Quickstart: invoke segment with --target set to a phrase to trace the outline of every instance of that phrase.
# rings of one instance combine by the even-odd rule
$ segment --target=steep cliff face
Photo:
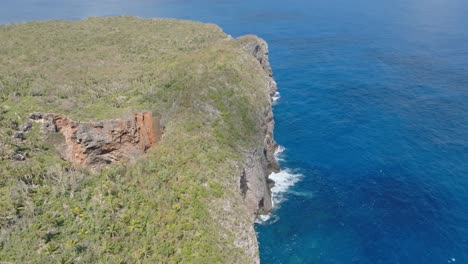
[[[4,261],[51,263],[59,259],[67,262],[102,263],[259,263],[258,243],[253,223],[256,216],[270,212],[272,208],[269,174],[279,168],[274,156],[275,148],[272,103],[276,88],[269,62],[267,44],[255,35],[231,39],[216,25],[166,19],[142,19],[130,17],[88,18],[82,21],[50,21],[1,26],[2,54],[0,58],[0,206],[0,259]],[[162,114],[163,122],[156,116],[144,110]]]
[[[77,166],[81,165],[98,166],[112,163],[118,161],[126,161],[135,159],[143,154],[150,148],[156,144],[157,139],[161,134],[161,130],[158,117],[153,117],[151,112],[144,112],[142,113],[137,113],[125,119],[120,119],[80,123],[62,115],[47,113],[34,113],[29,116],[31,120],[42,123],[43,130],[48,133],[49,140],[54,143],[63,158],[71,162]]]
[[[274,181],[268,178],[272,172],[278,172],[280,168],[275,157],[275,152],[277,148],[277,144],[274,139],[274,122],[272,108],[274,94],[277,92],[277,86],[274,80],[268,56],[268,46],[265,41],[255,36],[247,36],[239,39],[243,44],[243,49],[249,54],[253,55],[261,65],[264,71],[264,76],[267,85],[264,89],[267,91],[269,104],[263,109],[260,116],[262,143],[259,147],[249,151],[246,155],[246,160],[245,167],[242,172],[240,182],[241,191],[246,202],[247,207],[254,217],[267,214],[271,211],[273,206],[271,195],[271,189],[274,185]]]

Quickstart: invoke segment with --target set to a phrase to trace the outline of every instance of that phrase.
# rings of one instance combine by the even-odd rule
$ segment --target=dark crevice
[[[240,181],[240,188],[243,199],[244,198],[246,197],[246,194],[248,190],[247,179],[245,169],[244,169],[241,174]]]
[[[264,206],[264,198],[263,198],[259,201],[258,206],[258,208],[263,208]]]

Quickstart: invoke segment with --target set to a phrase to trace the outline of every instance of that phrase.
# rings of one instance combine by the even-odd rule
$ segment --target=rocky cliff
[[[255,36],[247,36],[236,39],[229,37],[216,25],[166,19],[142,19],[131,17],[108,17],[71,22],[63,21],[37,22],[0,26],[0,159],[0,260],[16,263],[36,262],[41,263],[67,262],[76,263],[259,263],[258,245],[254,225],[255,218],[272,210],[270,173],[279,170],[274,154],[275,150],[272,98],[277,88],[272,76],[266,42]]]
[[[274,185],[274,181],[268,178],[271,173],[279,171],[279,166],[275,158],[275,153],[277,145],[274,139],[274,122],[272,108],[274,94],[277,92],[277,85],[273,78],[272,71],[269,61],[268,54],[268,46],[265,41],[254,36],[247,36],[237,40],[243,43],[243,47],[246,52],[254,56],[263,68],[266,85],[265,89],[269,96],[269,104],[262,110],[260,118],[261,130],[261,134],[263,138],[263,145],[249,151],[246,155],[246,164],[242,172],[240,183],[243,196],[249,209],[255,217],[270,213],[273,207],[271,195],[271,189]]]

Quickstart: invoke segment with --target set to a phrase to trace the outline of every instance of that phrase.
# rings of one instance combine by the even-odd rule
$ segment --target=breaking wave
[[[285,201],[288,192],[290,188],[296,184],[303,176],[302,174],[293,172],[290,168],[286,168],[277,173],[273,173],[268,177],[275,182],[275,186],[271,190],[272,194],[273,211],[279,208],[281,203]],[[276,215],[275,217],[274,212],[267,215],[263,215],[259,216],[257,223],[271,222],[275,222],[279,219]],[[277,160],[280,162],[284,160],[284,155],[285,147],[279,146],[275,154]]]
[[[276,103],[280,98],[281,97],[279,92],[277,92],[273,95],[272,100],[273,98],[273,103]]]

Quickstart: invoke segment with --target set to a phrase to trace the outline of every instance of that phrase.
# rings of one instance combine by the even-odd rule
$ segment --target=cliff
[[[42,123],[42,129],[47,133],[46,137],[54,144],[63,159],[72,163],[74,167],[85,166],[101,166],[120,161],[128,161],[139,157],[156,144],[156,137],[160,138],[161,129],[158,118],[153,118],[151,111],[142,113],[137,113],[125,119],[108,120],[97,122],[86,122],[82,123],[74,121],[65,116],[61,115],[46,113],[34,113],[30,115],[31,121]]]
[[[73,262],[78,263],[102,262],[197,263],[259,263],[258,246],[253,226],[256,216],[270,212],[272,205],[270,188],[275,184],[267,178],[271,172],[280,170],[273,154],[276,148],[273,133],[272,97],[276,91],[268,56],[268,45],[255,35],[232,39],[216,25],[166,19],[141,19],[130,17],[106,18],[93,18],[75,22],[53,21],[0,26],[0,206],[0,260],[21,263]]]
[[[272,209],[272,201],[270,189],[274,186],[274,182],[267,177],[272,173],[279,171],[279,166],[275,158],[274,154],[277,147],[273,134],[274,130],[274,122],[272,109],[273,97],[277,90],[276,82],[274,81],[268,55],[268,47],[265,41],[254,36],[246,36],[237,40],[242,43],[243,48],[248,54],[252,54],[258,61],[264,70],[264,77],[267,84],[265,88],[269,96],[269,102],[261,112],[260,120],[261,128],[261,134],[263,138],[263,144],[256,148],[250,150],[246,156],[246,164],[242,171],[241,180],[241,189],[248,208],[255,216],[262,214],[268,214]]]

